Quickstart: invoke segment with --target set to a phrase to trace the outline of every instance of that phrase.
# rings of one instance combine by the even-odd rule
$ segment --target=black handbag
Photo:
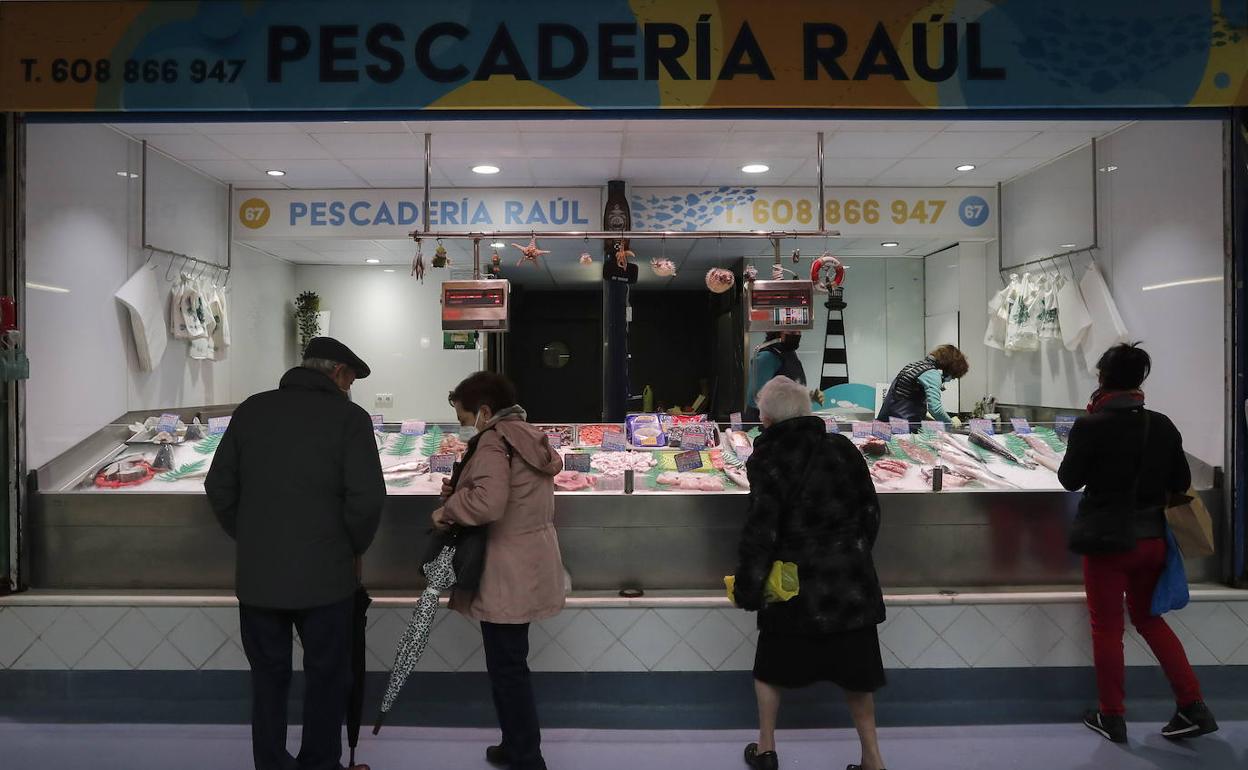
[[[1078,511],[1070,529],[1067,548],[1076,554],[1087,555],[1128,552],[1134,549],[1136,542],[1134,523],[1139,483],[1142,476],[1150,424],[1149,414],[1144,412],[1145,419],[1140,466],[1134,478],[1128,496],[1109,502],[1093,502],[1085,495],[1080,501]]]
[[[451,561],[456,578],[455,588],[475,592],[479,588],[485,564],[488,525],[476,526],[453,525],[445,530],[431,530],[429,543],[421,564],[427,564],[437,559],[444,547],[452,546],[456,549]],[[463,460],[454,464],[450,484],[453,491],[457,485],[463,469],[474,453],[481,433],[471,439]],[[513,454],[511,444],[504,438],[509,463]]]

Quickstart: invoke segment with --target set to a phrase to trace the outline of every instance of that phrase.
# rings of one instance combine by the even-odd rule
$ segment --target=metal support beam
[[[429,234],[432,160],[432,138],[430,133],[426,132],[424,136],[424,193],[422,207],[421,230],[424,234]]]
[[[826,227],[825,195],[824,142],[824,132],[817,132],[817,138],[816,157],[817,179],[818,217],[819,231],[823,232]]]

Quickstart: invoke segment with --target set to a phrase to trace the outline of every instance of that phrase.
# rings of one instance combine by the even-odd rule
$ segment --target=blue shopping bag
[[[1169,611],[1181,609],[1189,604],[1190,596],[1184,562],[1175,537],[1168,524],[1166,530],[1166,562],[1153,593],[1150,610],[1152,615],[1160,616]]]

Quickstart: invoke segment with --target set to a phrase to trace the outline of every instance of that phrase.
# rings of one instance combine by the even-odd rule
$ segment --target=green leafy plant
[[[194,449],[198,454],[205,455],[213,454],[218,448],[224,434],[215,434],[207,437],[194,444]]]
[[[387,449],[386,454],[393,456],[404,456],[412,454],[417,448],[420,438],[419,436],[407,435],[399,435]]]
[[[401,488],[408,487],[413,483],[414,479],[413,477],[401,477],[403,478],[386,479],[386,485],[390,487],[396,487]]]
[[[176,482],[193,475],[202,470],[207,462],[207,460],[202,460],[191,463],[184,464],[176,470],[161,474],[155,478],[160,481],[165,482]]]
[[[437,454],[443,437],[443,432],[439,426],[429,426],[423,438],[422,449],[422,454],[427,457]]]
[[[305,357],[307,347],[311,340],[320,335],[320,324],[318,314],[320,310],[320,299],[318,294],[312,291],[304,291],[298,295],[295,301],[295,316],[298,329],[301,359]]]

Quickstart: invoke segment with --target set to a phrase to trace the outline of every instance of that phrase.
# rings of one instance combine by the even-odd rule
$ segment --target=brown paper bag
[[[1201,558],[1213,555],[1215,548],[1212,518],[1197,493],[1190,487],[1186,495],[1176,495],[1165,510],[1167,520],[1184,558]]]

